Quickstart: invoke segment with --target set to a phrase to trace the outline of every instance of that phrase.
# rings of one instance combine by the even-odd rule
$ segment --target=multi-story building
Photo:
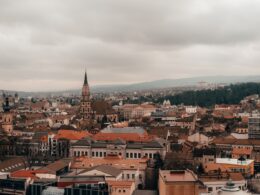
[[[121,114],[124,118],[125,120],[134,119],[139,119],[143,117],[151,116],[151,112],[152,113],[156,111],[156,107],[154,105],[148,104],[140,104],[142,105],[134,104],[125,104],[120,108]]]
[[[110,155],[116,155],[121,157],[124,159],[140,159],[144,157],[150,158],[151,159],[156,158],[158,154],[163,158],[165,157],[166,153],[166,146],[159,142],[161,141],[154,140],[147,142],[128,142],[118,139],[119,140],[109,141],[97,141],[90,139],[83,139],[71,145],[70,152],[70,156],[72,157],[76,157],[85,156],[93,158],[103,158]]]
[[[123,181],[128,182],[132,181],[135,185],[135,188],[141,188],[141,189],[145,186],[147,166],[148,158],[136,159],[124,159],[120,157],[116,156],[108,156],[103,158],[80,157],[75,159],[71,166],[72,170],[81,170],[76,174],[79,176],[104,176],[106,181],[112,182],[115,181]]]
[[[211,162],[207,163],[204,167],[205,168],[205,172],[209,173],[210,172],[216,171],[217,173],[218,169],[220,172],[229,172],[242,173],[244,176],[249,177],[253,175],[254,173],[254,160],[241,158],[239,159],[221,158],[217,158],[216,157],[215,162]]]
[[[175,171],[165,170],[160,170],[159,175],[159,194],[162,195],[198,195],[199,193],[199,187],[200,185],[198,181],[197,175],[195,175],[192,171],[188,170]]]
[[[248,135],[249,139],[260,139],[260,116],[254,116],[249,118],[248,127]]]

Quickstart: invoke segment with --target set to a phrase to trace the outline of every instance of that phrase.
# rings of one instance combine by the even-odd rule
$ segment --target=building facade
[[[248,126],[248,135],[249,139],[260,139],[260,117],[258,116],[254,117],[250,117],[249,119]]]
[[[144,157],[150,158],[151,159],[155,159],[159,153],[162,159],[163,158],[165,157],[166,153],[166,146],[164,146],[155,140],[146,143],[138,142],[130,142],[128,143],[122,140],[108,141],[96,141],[89,139],[83,139],[71,145],[70,152],[70,156],[73,157],[77,157],[84,156],[94,158],[103,158],[110,155],[116,155],[121,157],[124,159],[140,159]]]

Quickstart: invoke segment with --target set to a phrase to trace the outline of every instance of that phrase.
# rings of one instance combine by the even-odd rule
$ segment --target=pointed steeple
[[[85,72],[84,85],[88,85],[87,72],[85,70]]]

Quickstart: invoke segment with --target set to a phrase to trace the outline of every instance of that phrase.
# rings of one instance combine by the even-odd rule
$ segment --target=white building
[[[186,113],[190,114],[194,114],[197,113],[197,106],[185,106],[185,109]]]

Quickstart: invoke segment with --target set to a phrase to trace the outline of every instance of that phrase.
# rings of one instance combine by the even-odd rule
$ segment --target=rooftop
[[[248,160],[241,161],[237,159],[225,158],[216,158],[216,163],[223,164],[238,165],[248,165],[254,162],[254,160],[246,159]]]
[[[91,134],[86,131],[82,131],[70,130],[59,130],[56,136],[54,137],[57,139],[62,139],[75,140],[79,140],[86,137],[90,136]]]
[[[129,170],[144,169],[146,168],[148,159],[147,158],[137,159],[123,159],[117,156],[108,156],[104,158],[96,158],[82,157],[76,158],[71,167],[75,169],[87,169],[95,166],[102,165],[109,165],[121,170]]]
[[[21,170],[11,173],[11,177],[16,178],[26,178],[37,179],[37,178],[36,174],[43,173],[47,173],[47,171],[41,170]]]
[[[107,182],[109,186],[114,187],[122,187],[120,188],[124,187],[128,187],[129,188],[133,185],[133,181],[109,181]]]
[[[114,177],[116,177],[121,174],[122,171],[119,169],[110,165],[99,165],[94,167],[93,167],[82,172],[80,174],[88,172],[94,170],[96,170],[106,174],[110,175]]]
[[[100,132],[105,133],[133,133],[144,134],[147,132],[141,127],[127,127],[119,128],[109,127],[104,129]]]
[[[188,170],[161,170],[159,174],[160,174],[160,176],[164,181],[165,182],[196,182],[198,180],[197,177],[192,171]]]
[[[233,181],[240,181],[245,180],[245,179],[242,174],[243,173],[235,173],[229,172],[231,173],[227,173],[223,172],[225,173],[221,173],[220,177],[219,174],[214,174],[202,175],[198,178],[203,182],[218,182],[220,181],[225,182],[229,180],[230,178]]]

